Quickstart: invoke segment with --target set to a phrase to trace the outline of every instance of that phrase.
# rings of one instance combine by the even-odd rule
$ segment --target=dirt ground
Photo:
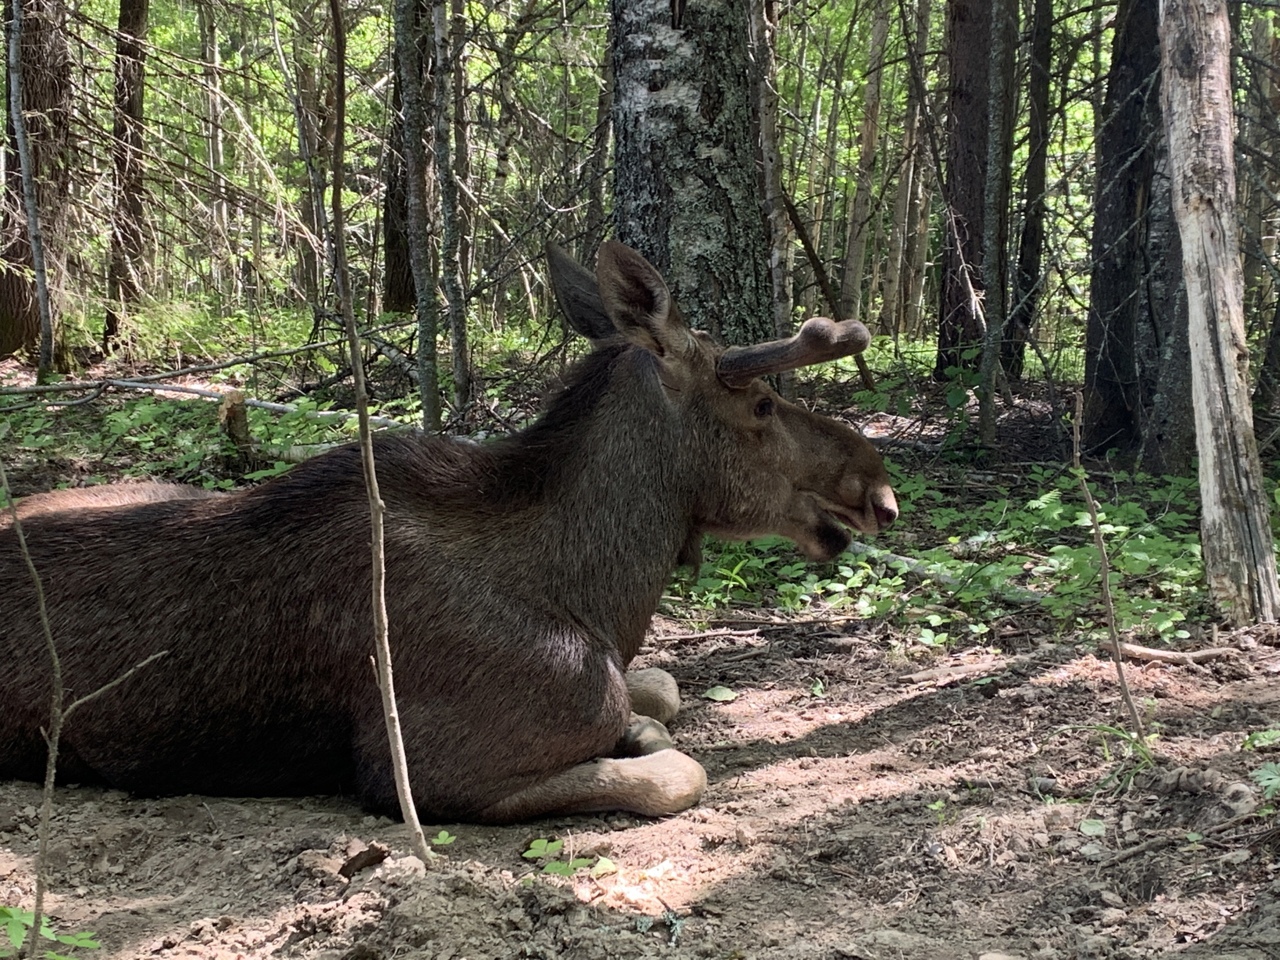
[[[1270,758],[1238,749],[1246,733],[1280,725],[1280,636],[1260,630],[1229,637],[1238,654],[1198,666],[1130,665],[1129,678],[1142,712],[1159,735],[1153,767],[1104,730],[1124,718],[1112,663],[1069,643],[1041,643],[1031,630],[1010,631],[995,649],[964,651],[933,660],[908,660],[890,636],[864,623],[832,617],[755,621],[747,619],[697,624],[660,619],[642,665],[663,666],[679,678],[687,705],[671,728],[679,744],[707,767],[711,787],[700,806],[657,822],[621,815],[553,819],[505,828],[444,824],[456,839],[426,865],[409,854],[406,829],[337,798],[242,800],[191,796],[154,800],[94,789],[59,789],[51,852],[52,912],[59,931],[94,930],[102,942],[97,958],[305,957],[319,960],[569,958],[780,958],[786,960],[918,960],[1105,957],[1280,958],[1280,828],[1247,774]],[[0,783],[0,904],[30,904],[38,790],[31,784]],[[562,859],[608,857],[617,870],[594,878],[585,867],[567,879],[546,874],[521,854],[539,838],[564,840]],[[738,698],[716,703],[700,695],[714,684],[730,687]],[[361,851],[391,848],[381,863]]]

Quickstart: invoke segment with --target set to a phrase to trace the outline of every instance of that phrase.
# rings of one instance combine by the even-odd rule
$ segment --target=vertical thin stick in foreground
[[[370,507],[374,627],[378,678],[390,744],[394,778],[403,818],[410,831],[411,845],[416,855],[425,862],[433,857],[424,837],[413,800],[394,689],[385,598],[384,506],[379,493],[368,413],[368,404],[360,346],[353,313],[345,249],[345,233],[342,203],[345,138],[345,35],[341,0],[329,0],[333,22],[336,83],[332,197],[332,225],[335,287],[349,342],[357,408],[362,463]]]

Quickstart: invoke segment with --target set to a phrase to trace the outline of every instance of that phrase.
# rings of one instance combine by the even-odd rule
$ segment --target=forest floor
[[[696,624],[660,619],[642,664],[666,667],[680,680],[687,705],[671,728],[680,746],[706,765],[711,786],[700,806],[662,821],[621,815],[557,818],[511,827],[442,824],[456,839],[427,865],[411,856],[405,828],[339,799],[138,798],[98,789],[59,789],[50,856],[53,916],[60,931],[93,930],[106,958],[308,957],[329,960],[535,958],[759,958],[847,960],[1186,956],[1238,960],[1280,957],[1280,836],[1274,816],[1252,816],[1260,798],[1248,775],[1260,757],[1238,749],[1248,731],[1280,726],[1280,634],[1263,628],[1233,637],[1240,653],[1202,666],[1130,665],[1129,681],[1159,739],[1150,759],[1107,732],[1125,723],[1113,665],[1090,651],[1009,630],[995,649],[963,651],[924,663],[907,661],[891,633],[853,620],[761,618],[745,613],[733,621]],[[38,791],[33,784],[0,783],[0,904],[30,903]],[[584,867],[568,879],[548,874],[522,855],[534,839],[564,839],[562,859],[607,857],[616,870],[596,878]],[[381,843],[389,858],[361,869],[357,853]],[[733,689],[737,699],[715,703],[698,695],[715,684]]]

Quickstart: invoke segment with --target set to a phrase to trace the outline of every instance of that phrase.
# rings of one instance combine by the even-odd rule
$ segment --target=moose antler
[[[870,344],[870,333],[863,324],[855,320],[836,322],[826,317],[814,317],[804,323],[797,334],[791,338],[742,347],[731,347],[722,354],[717,365],[717,376],[727,386],[740,386],[757,376],[790,370],[862,352]]]

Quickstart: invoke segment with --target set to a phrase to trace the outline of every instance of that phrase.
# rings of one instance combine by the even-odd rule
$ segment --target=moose
[[[380,435],[374,448],[386,519],[386,594],[401,722],[415,806],[430,821],[508,822],[545,815],[620,810],[658,817],[696,804],[707,785],[701,764],[675,748],[666,728],[680,705],[675,680],[659,669],[628,671],[674,570],[697,556],[704,535],[735,539],[782,534],[813,559],[831,559],[850,545],[850,527],[870,536],[895,522],[898,508],[882,459],[859,431],[784,400],[760,377],[864,350],[870,337],[863,325],[812,318],[791,339],[726,349],[687,325],[659,273],[637,251],[606,241],[594,275],[556,247],[548,250],[553,289],[572,326],[593,345],[533,425],[484,444],[436,436]],[[273,795],[352,792],[371,811],[398,811],[382,708],[373,671],[367,501],[358,446],[344,444],[255,487],[217,495],[166,484],[111,487],[111,494],[60,491],[28,498],[18,510],[71,699],[97,690],[159,650],[167,653],[79,709],[62,733],[60,780],[108,785],[140,794]],[[0,534],[0,778],[42,778],[51,682],[35,591],[10,520]]]

